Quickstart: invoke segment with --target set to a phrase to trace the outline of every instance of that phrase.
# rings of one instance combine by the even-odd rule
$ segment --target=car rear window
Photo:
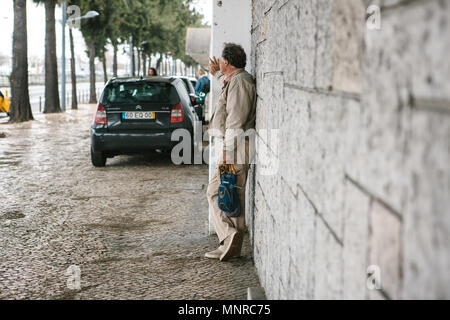
[[[153,103],[171,103],[176,104],[179,100],[179,98],[175,88],[169,83],[164,83],[139,81],[140,82],[113,83],[105,89],[104,97],[108,103],[126,103],[135,102],[146,103],[144,102]]]

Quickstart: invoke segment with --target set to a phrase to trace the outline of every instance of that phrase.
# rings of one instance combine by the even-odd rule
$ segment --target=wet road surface
[[[35,121],[19,124],[0,124],[0,299],[246,299],[246,288],[259,285],[252,259],[247,236],[243,250],[243,257],[222,263],[204,258],[204,252],[217,248],[217,237],[207,235],[207,201],[205,195],[208,171],[206,165],[176,166],[172,164],[169,155],[121,156],[108,160],[107,167],[99,169],[91,165],[89,151],[89,128],[96,106],[81,105],[80,110],[54,115],[37,115]]]
[[[32,109],[33,115],[43,112],[45,103],[45,85],[29,85],[30,104]],[[77,82],[78,102],[88,102],[90,89],[90,82]],[[66,87],[66,109],[71,109],[72,89],[72,84],[67,82]],[[96,89],[98,98],[104,86],[104,82],[96,82]],[[6,89],[11,97],[11,87],[0,87],[0,89],[5,95]],[[59,89],[61,92],[61,85]]]

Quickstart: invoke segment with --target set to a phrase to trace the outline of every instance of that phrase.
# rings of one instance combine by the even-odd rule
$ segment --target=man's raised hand
[[[217,57],[211,57],[213,58],[209,58],[210,62],[209,68],[209,72],[213,75],[220,69],[219,63],[216,58]]]

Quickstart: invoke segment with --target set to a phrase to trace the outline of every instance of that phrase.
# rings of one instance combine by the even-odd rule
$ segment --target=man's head
[[[236,70],[237,69],[245,68],[246,64],[246,54],[243,48],[239,45],[232,43],[226,43],[222,52],[222,56],[219,60],[220,69],[222,73],[227,74]]]

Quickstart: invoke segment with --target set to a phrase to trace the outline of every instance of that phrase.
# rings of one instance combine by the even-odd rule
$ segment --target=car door
[[[186,118],[189,119],[189,126],[193,126],[194,122],[199,120],[196,114],[190,99],[189,94],[185,86],[184,82],[181,80],[175,83],[181,102],[182,101],[185,112]]]

